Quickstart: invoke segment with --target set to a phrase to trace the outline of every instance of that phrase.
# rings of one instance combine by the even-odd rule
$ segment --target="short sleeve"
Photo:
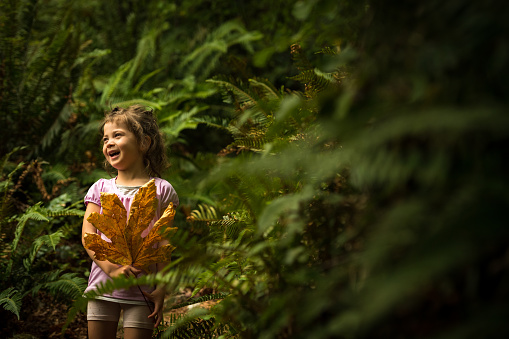
[[[100,195],[101,197],[101,188],[103,179],[100,179],[90,187],[84,199],[85,206],[87,206],[89,202],[91,202],[99,206],[101,206]]]
[[[177,194],[175,190],[171,184],[165,180],[161,180],[160,187],[160,194],[161,206],[162,210],[165,210],[168,205],[173,201],[173,205],[175,208],[180,205],[179,204],[179,199]]]

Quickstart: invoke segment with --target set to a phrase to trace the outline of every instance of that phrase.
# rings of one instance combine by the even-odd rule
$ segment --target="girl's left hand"
[[[143,291],[143,293],[148,299],[154,303],[154,309],[153,313],[148,316],[148,318],[153,318],[155,319],[155,323],[154,327],[160,326],[159,325],[163,319],[163,309],[165,293],[165,289],[163,288],[157,288],[151,293],[147,293]]]

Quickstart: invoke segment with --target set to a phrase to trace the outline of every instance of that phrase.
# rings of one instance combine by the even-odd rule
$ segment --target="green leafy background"
[[[171,166],[163,175],[177,190],[182,204],[175,218],[174,260],[165,272],[144,278],[149,282],[166,282],[170,292],[192,287],[195,294],[207,287],[213,293],[203,299],[186,301],[222,300],[210,310],[195,308],[179,319],[173,317],[153,335],[161,337],[282,338],[505,338],[509,335],[507,298],[509,293],[508,210],[508,109],[509,7],[500,1],[334,1],[330,0],[270,1],[126,1],[0,0],[0,326],[9,338],[25,331],[18,324],[30,316],[30,302],[45,293],[70,307],[67,327],[87,302],[82,296],[90,264],[80,241],[84,194],[94,181],[109,174],[103,169],[98,130],[103,113],[112,107],[139,103],[154,108],[166,140]],[[137,283],[123,279],[103,287],[107,290]]]

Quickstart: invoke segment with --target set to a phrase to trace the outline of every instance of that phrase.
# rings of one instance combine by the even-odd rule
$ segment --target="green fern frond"
[[[25,162],[21,162],[16,165],[16,166],[8,175],[6,180],[3,181],[5,184],[4,188],[7,190],[5,192],[6,196],[8,191],[7,188],[8,188],[13,184],[13,180],[14,176],[16,173],[17,172],[25,166]]]
[[[266,80],[261,80],[249,79],[250,84],[254,86],[254,87],[261,88],[262,90],[262,97],[263,97],[269,100],[275,99],[279,99],[281,96],[270,82]]]
[[[58,231],[62,233],[64,238],[68,238],[70,235],[74,235],[79,233],[81,231],[81,227],[82,221],[78,219],[75,223],[67,223],[58,229]]]
[[[332,74],[324,73],[316,69],[308,70],[304,71],[297,75],[289,78],[302,83],[306,85],[306,91],[311,90],[316,93],[317,93],[325,89],[333,80]]]
[[[237,20],[232,20],[227,22],[226,22],[221,25],[213,32],[211,34],[214,38],[219,39],[223,39],[233,35],[247,33],[247,31],[243,25]]]
[[[73,67],[75,67],[84,63],[89,60],[92,60],[100,58],[105,56],[111,54],[111,50],[109,49],[94,49],[93,51],[86,53],[81,54],[75,61],[73,65]],[[82,45],[79,49],[83,49],[86,47]]]
[[[134,58],[127,78],[130,83],[135,77],[135,75],[156,53],[156,47],[158,38],[163,32],[169,28],[169,24],[165,21],[163,24],[155,25],[154,27],[150,27],[144,30],[144,32],[142,36],[139,40],[137,45],[136,54]]]
[[[45,221],[49,221],[46,211],[42,207],[41,209],[42,202],[40,202],[35,205],[30,207],[24,212],[22,216],[18,218],[18,223],[16,227],[14,239],[12,243],[12,251],[15,252],[19,241],[20,240],[25,226],[28,220]]]
[[[205,267],[202,268],[206,269],[199,275],[192,293],[192,296],[196,295],[199,291],[205,287],[215,287],[219,283],[225,286],[229,289],[232,288],[231,281],[237,277],[239,272],[232,272],[228,267],[232,267],[232,263],[236,262],[237,258],[232,255],[230,255],[222,258],[215,262],[210,263]],[[221,282],[215,282],[218,278]]]
[[[202,66],[202,69],[200,73],[203,78],[206,78],[210,76],[219,63],[219,61],[223,54],[217,53],[211,57],[209,61]]]
[[[80,312],[82,313],[86,312],[87,307],[88,303],[88,299],[81,295],[76,298],[67,312],[67,316],[66,320],[62,329],[62,332],[65,332],[68,327]]]
[[[83,217],[85,213],[85,211],[77,209],[64,209],[66,210],[52,211],[48,211],[47,213],[47,217],[54,218],[54,217],[73,216]]]
[[[49,221],[48,216],[49,211],[47,211],[44,209],[40,207],[40,203],[38,203],[32,207],[34,207],[34,208],[24,213],[20,220],[22,222],[26,222],[26,220],[45,221]]]
[[[299,44],[295,44],[291,46],[291,54],[294,64],[300,72],[304,72],[308,70],[312,70],[314,67],[306,57],[303,52],[301,47]]]
[[[198,114],[208,109],[208,106],[193,106],[189,111],[185,112],[180,111],[174,112],[165,118],[160,121],[161,130],[168,138],[167,142],[171,144],[173,142],[177,140],[181,131],[187,129],[196,129],[199,124],[202,123],[202,119],[199,117],[197,117]]]
[[[4,155],[0,161],[0,177],[1,177],[9,158],[15,153],[26,148],[26,146],[21,146],[15,148],[8,153]]]
[[[218,27],[210,36],[214,39],[221,39],[227,42],[229,47],[238,44],[242,44],[248,52],[253,53],[254,51],[251,42],[261,39],[263,36],[260,32],[256,31],[247,31],[244,26],[240,21],[236,20],[232,20],[225,23]]]
[[[212,206],[200,204],[198,206],[198,210],[193,210],[187,220],[191,222],[205,222],[216,221],[218,220],[217,213],[214,207]]]
[[[62,125],[66,123],[73,112],[71,103],[67,102],[62,109],[54,121],[54,122],[43,137],[41,141],[41,145],[43,150],[50,146],[60,131],[61,131]]]
[[[33,243],[29,253],[29,257],[24,260],[24,265],[27,270],[29,270],[37,255],[39,251],[43,246],[47,246],[53,248],[55,251],[56,246],[65,235],[60,231],[56,232],[51,234],[41,236],[35,239]]]
[[[239,147],[245,149],[246,149],[257,152],[262,152],[264,148],[264,145],[272,141],[265,136],[263,135],[261,136],[254,136],[256,137],[249,136],[245,136],[238,138],[229,146],[232,147]]]
[[[229,82],[220,80],[208,79],[207,82],[215,84],[224,89],[227,91],[231,91],[235,95],[238,100],[239,103],[247,106],[248,107],[256,106],[258,104],[256,99],[251,95],[245,91],[236,86]]]
[[[70,175],[70,172],[68,168],[63,164],[56,164],[44,170],[43,174],[42,172],[42,177],[45,182],[47,181],[51,181],[56,182],[60,180],[65,180],[69,179]]]
[[[252,53],[255,51],[252,47],[251,42],[259,40],[263,38],[263,34],[257,31],[253,31],[251,32],[247,32],[241,35],[236,38],[229,41],[229,46],[239,44],[243,45],[246,50]]]
[[[164,98],[165,101],[164,101],[163,105],[170,105],[174,106],[180,104],[178,103],[184,102],[190,99],[194,98],[194,93],[189,90],[188,88],[183,88],[185,89],[173,89],[166,94]],[[164,112],[160,112],[159,114],[162,120],[166,117]]]
[[[230,123],[230,119],[222,117],[214,116],[201,116],[200,119],[200,123],[212,128],[222,130],[227,130],[228,128],[228,124]]]
[[[239,219],[230,215],[223,216],[222,218],[218,218],[217,212],[214,207],[206,205],[199,204],[197,209],[193,210],[190,215],[186,220],[194,225],[197,225],[207,227],[208,232],[216,239],[218,243],[223,243],[228,240],[233,240],[238,236],[239,230]]]
[[[6,222],[6,217],[12,205],[12,203],[9,198],[12,193],[11,187],[13,183],[14,174],[24,167],[24,163],[20,161],[16,166],[7,176],[4,180],[0,181],[0,193],[3,193],[0,202],[0,230],[1,232],[3,222]],[[9,157],[15,152],[23,148],[20,147],[15,149],[3,157],[1,165],[0,177],[3,178],[2,174]]]
[[[171,319],[173,321],[170,326],[161,336],[163,338],[182,339],[180,338],[216,338],[222,335],[229,334],[233,332],[227,324],[218,324],[214,317],[210,316],[206,310],[201,309],[197,309],[183,316],[176,316]]]
[[[21,307],[22,294],[13,287],[10,287],[0,293],[0,304],[4,309],[13,313],[17,316],[18,320],[20,319],[19,312]]]
[[[233,240],[237,238],[239,234],[240,228],[240,223],[238,220],[232,219],[224,219],[219,223],[223,238],[223,241],[229,240]]]
[[[74,300],[81,296],[85,290],[88,284],[87,280],[80,275],[76,273],[66,273],[53,280],[44,283],[39,287],[49,291],[53,295],[63,299]]]
[[[176,329],[170,328],[170,331],[164,333],[170,333],[167,335],[163,333],[163,338],[179,339],[190,338],[212,338],[212,330],[215,324],[214,320],[210,319],[206,320],[202,319],[187,320],[183,325],[178,323],[182,323],[185,317],[181,317],[183,318],[179,318],[175,325]]]
[[[68,152],[71,152],[73,148],[83,140],[90,139],[94,139],[96,136],[102,121],[98,118],[97,120],[93,120],[85,124],[79,124],[73,129],[69,129],[62,133],[62,142],[58,150],[58,155],[61,156]]]
[[[200,46],[184,59],[181,65],[183,68],[187,67],[187,72],[193,74],[197,74],[199,69],[205,65],[206,70],[202,72],[202,77],[207,77],[210,73],[210,72],[216,65],[219,57],[227,52],[228,46],[226,42],[219,40],[218,42],[217,40],[208,42]]]
[[[339,52],[339,46],[335,48],[329,46],[325,46],[319,51],[314,54],[322,54],[333,55],[337,55]]]
[[[104,89],[100,100],[100,104],[105,104],[111,97],[115,91],[116,91],[124,76],[129,70],[132,66],[133,62],[132,60],[127,62],[120,66],[117,70],[110,78],[109,82]]]
[[[185,74],[193,74],[198,75],[199,70],[201,79],[209,76],[217,65],[221,57],[226,54],[229,48],[234,45],[241,45],[250,53],[254,52],[251,42],[261,39],[262,35],[258,32],[248,32],[240,22],[235,20],[224,23],[209,34],[204,41],[181,61],[180,68],[185,70]]]
[[[134,94],[135,93],[139,92],[140,89],[145,83],[147,81],[151,78],[159,73],[164,70],[163,68],[159,68],[143,76],[136,85],[133,90]]]
[[[196,70],[200,65],[205,60],[207,56],[211,54],[215,51],[222,53],[226,53],[228,46],[225,42],[220,40],[208,42],[196,49],[190,54],[183,59],[181,66],[184,67],[191,63],[193,65],[189,68]],[[192,74],[193,72],[189,72]]]
[[[137,104],[143,105],[147,107],[151,107],[155,109],[160,110],[162,106],[161,105],[160,103],[143,99],[139,98],[135,98],[137,99],[132,99],[123,101],[115,102],[114,105],[117,106],[122,107],[126,107]]]

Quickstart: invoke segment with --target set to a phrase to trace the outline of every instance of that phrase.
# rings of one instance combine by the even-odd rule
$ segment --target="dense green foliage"
[[[223,300],[211,310],[194,309],[160,336],[187,337],[199,330],[202,337],[290,338],[503,338],[507,337],[508,251],[509,230],[504,215],[509,203],[507,178],[509,126],[507,111],[508,42],[508,6],[491,0],[479,3],[462,0],[416,2],[408,1],[388,2],[315,0],[270,2],[192,1],[19,1],[0,1],[1,81],[0,85],[2,178],[0,246],[1,255],[0,306],[19,317],[24,295],[45,288],[51,292],[66,291],[68,300],[76,300],[71,316],[85,301],[60,281],[74,281],[79,287],[87,269],[79,242],[79,218],[71,217],[89,185],[104,173],[96,130],[103,112],[112,106],[139,103],[155,108],[166,140],[172,165],[163,177],[173,183],[182,204],[176,218],[175,259],[165,272],[144,280],[166,282],[171,290],[212,288]],[[66,259],[55,260],[53,253],[66,253],[65,245],[77,251]],[[41,284],[36,274],[52,271]],[[126,286],[135,282],[121,279],[114,286]],[[26,147],[8,155],[13,146]]]

